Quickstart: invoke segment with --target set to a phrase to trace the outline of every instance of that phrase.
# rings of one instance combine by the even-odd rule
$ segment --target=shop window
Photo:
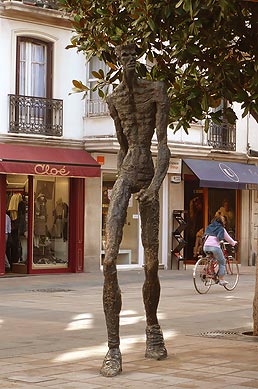
[[[187,218],[186,216],[187,225],[184,237],[187,243],[185,248],[184,257],[187,259],[196,259],[198,255],[198,250],[196,246],[198,235],[203,234],[204,207],[203,190],[198,187],[198,181],[185,181],[185,209],[187,212]]]
[[[209,223],[213,217],[220,214],[225,217],[226,223],[226,228],[229,234],[235,239],[236,227],[236,194],[235,190],[215,189],[209,189],[208,194],[208,199],[209,207],[208,205],[209,213]]]
[[[33,242],[33,262],[32,267],[37,269],[54,268],[61,268],[68,267],[68,244],[69,222],[69,178],[44,178],[38,177],[34,179],[34,211]]]

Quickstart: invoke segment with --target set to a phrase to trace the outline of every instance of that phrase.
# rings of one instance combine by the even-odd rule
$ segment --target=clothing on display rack
[[[62,198],[59,198],[56,203],[56,206],[53,212],[54,220],[52,231],[52,237],[59,238],[63,238],[64,241],[67,241],[68,227],[68,205],[64,202],[63,202]]]

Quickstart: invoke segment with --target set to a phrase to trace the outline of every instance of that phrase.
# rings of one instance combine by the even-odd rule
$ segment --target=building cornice
[[[51,147],[70,148],[83,149],[84,146],[82,140],[79,140],[68,138],[49,137],[43,136],[29,136],[27,135],[25,136],[13,134],[4,135],[6,134],[0,134],[0,143],[11,143],[20,145],[43,146]]]
[[[20,1],[14,1],[0,1],[0,17],[5,17],[10,19],[30,22],[45,25],[56,26],[65,28],[71,30],[72,24],[70,18],[65,14],[61,11],[52,9],[37,7],[39,6],[25,4]]]
[[[246,163],[251,160],[254,161],[258,159],[253,158],[244,153],[240,153],[233,151],[226,151],[214,150],[211,146],[191,144],[168,142],[168,146],[170,150],[172,158],[181,158],[179,159],[190,158],[216,160],[235,161],[239,162]],[[119,144],[116,137],[110,136],[103,137],[102,135],[98,137],[92,137],[84,138],[84,146],[85,150],[91,153],[117,153],[119,149]],[[155,139],[152,143],[151,149],[153,156],[157,155],[158,151],[158,143]]]
[[[120,147],[116,137],[110,136],[104,137],[101,136],[97,137],[90,137],[84,138],[84,145],[85,149],[89,152],[104,152],[111,153],[109,152],[117,153]],[[198,157],[203,156],[208,156],[211,151],[211,147],[207,146],[188,144],[183,144],[168,142],[168,146],[171,152],[172,157],[185,157],[194,156]],[[151,150],[154,156],[158,153],[158,143],[155,139],[152,142]]]

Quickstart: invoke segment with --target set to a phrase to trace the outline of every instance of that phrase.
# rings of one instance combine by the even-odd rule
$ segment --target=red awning
[[[21,174],[32,175],[68,177],[100,177],[100,166],[92,156],[84,150],[60,148],[28,146],[9,144],[0,144],[0,173],[9,174]]]

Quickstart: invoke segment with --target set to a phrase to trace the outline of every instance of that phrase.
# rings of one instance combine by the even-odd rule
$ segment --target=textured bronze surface
[[[145,264],[145,281],[143,287],[143,297],[146,314],[147,327],[146,331],[147,341],[146,356],[149,358],[162,359],[167,356],[162,333],[157,318],[157,310],[160,294],[160,285],[158,276],[159,224],[159,190],[168,168],[170,156],[170,152],[167,143],[167,132],[169,104],[165,86],[163,82],[142,80],[137,78],[135,73],[136,57],[136,46],[131,44],[118,47],[116,52],[123,67],[123,80],[112,93],[108,96],[107,101],[111,116],[114,120],[117,136],[120,146],[118,157],[118,177],[113,188],[109,206],[106,228],[106,249],[103,267],[104,274],[103,303],[107,327],[109,351],[105,358],[100,373],[107,377],[119,374],[122,370],[122,361],[119,349],[119,316],[122,304],[120,288],[118,284],[116,262],[123,231],[129,199],[132,193],[137,193],[136,197],[139,203]],[[153,163],[151,151],[151,141],[156,129],[158,148],[155,169]]]

